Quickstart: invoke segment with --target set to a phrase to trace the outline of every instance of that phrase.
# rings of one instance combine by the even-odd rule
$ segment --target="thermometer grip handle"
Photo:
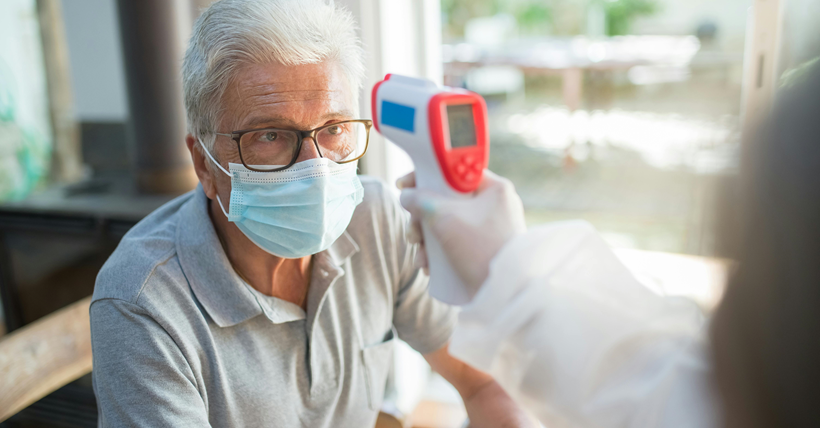
[[[440,243],[434,234],[430,231],[428,226],[422,222],[422,228],[427,256],[430,279],[428,290],[430,295],[438,300],[451,305],[464,305],[468,303],[472,300],[473,295],[465,285],[452,267]]]

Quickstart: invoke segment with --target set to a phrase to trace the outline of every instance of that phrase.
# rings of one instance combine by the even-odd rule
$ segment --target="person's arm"
[[[431,368],[453,385],[462,397],[470,422],[470,428],[491,427],[495,428],[530,427],[534,426],[528,416],[523,413],[518,406],[495,380],[489,375],[473,368],[450,355],[448,351],[448,345],[438,350],[424,355]]]
[[[475,367],[488,372],[519,402],[526,405],[544,424],[569,423],[574,426],[607,427],[719,427],[717,398],[712,383],[712,372],[705,332],[705,320],[695,304],[687,300],[656,295],[633,278],[590,225],[576,220],[535,228],[509,242],[491,263],[489,277],[470,304],[462,308],[449,352]]]
[[[93,383],[99,409],[99,427],[210,427],[205,404],[197,387],[192,371],[177,345],[164,329],[139,306],[122,300],[107,299],[93,302],[90,309],[93,358]]]
[[[635,280],[590,225],[582,221],[566,222],[538,227],[523,234],[521,205],[510,183],[488,172],[481,188],[473,199],[449,200],[422,190],[403,190],[402,204],[412,213],[416,227],[423,220],[440,241],[448,259],[468,287],[474,287],[475,299],[462,309],[450,346],[450,354],[492,375],[514,399],[547,424],[592,427],[714,427],[718,425],[717,408],[705,335],[704,319],[694,303],[655,295]],[[411,177],[403,179],[405,185],[413,185]],[[408,235],[419,239],[417,230]]]
[[[533,426],[519,407],[490,376],[469,366],[448,353],[448,343],[453,331],[457,314],[455,308],[434,299],[427,293],[428,279],[414,263],[418,246],[406,242],[407,215],[391,195],[386,193],[385,197],[388,217],[392,226],[383,236],[391,238],[391,246],[396,247],[397,287],[393,315],[393,324],[400,338],[423,355],[432,368],[455,387],[462,397],[473,428],[489,427],[498,428],[529,427]]]

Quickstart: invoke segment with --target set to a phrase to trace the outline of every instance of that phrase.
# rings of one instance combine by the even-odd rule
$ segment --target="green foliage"
[[[611,36],[628,34],[632,23],[637,17],[653,15],[659,8],[657,0],[442,0],[443,27],[447,36],[455,38],[463,37],[465,24],[471,19],[479,17],[488,17],[500,13],[506,13],[512,15],[516,20],[522,33],[536,35],[546,35],[555,20],[564,18],[557,16],[569,3],[582,8],[584,4],[599,3],[606,13],[607,35]],[[583,28],[583,23],[579,23],[579,27]]]
[[[51,144],[49,139],[45,138],[30,127],[26,127],[18,123],[15,98],[12,89],[10,72],[0,73],[0,201],[24,199],[34,189],[46,181],[51,157]],[[0,62],[0,71],[5,71],[9,68]]]
[[[612,36],[629,34],[631,24],[634,19],[640,16],[646,16],[651,15],[659,9],[656,0],[604,0],[603,3],[606,15],[607,35]]]
[[[499,0],[441,0],[442,13],[445,20],[443,26],[446,33],[453,37],[463,37],[465,24],[471,19],[479,17],[485,17],[492,16],[500,12]]]
[[[527,4],[514,14],[521,29],[527,33],[543,33],[544,31],[552,21],[552,10],[544,1],[536,1]]]
[[[443,24],[447,34],[453,37],[463,37],[465,24],[471,19],[481,17],[487,17],[506,12],[515,18],[521,30],[526,33],[539,34],[545,34],[552,18],[552,8],[549,0],[442,0],[442,12],[445,19]]]

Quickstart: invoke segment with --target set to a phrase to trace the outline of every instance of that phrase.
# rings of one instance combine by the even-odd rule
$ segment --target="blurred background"
[[[483,94],[490,104],[492,143],[491,169],[514,181],[524,202],[530,224],[570,218],[585,218],[594,224],[612,246],[704,256],[724,255],[715,233],[723,225],[716,208],[727,200],[727,185],[736,177],[740,135],[743,64],[750,0],[693,1],[671,0],[560,0],[548,1],[442,0],[444,83],[464,87]],[[787,44],[790,57],[798,63],[817,55],[817,40],[812,44]],[[817,2],[787,2],[802,15],[811,5],[817,13]],[[806,31],[816,25],[803,20]]]
[[[475,91],[487,98],[492,139],[490,169],[514,182],[524,202],[529,225],[580,217],[593,223],[640,280],[659,292],[691,297],[707,312],[718,303],[729,264],[721,236],[732,233],[742,135],[750,133],[776,99],[776,89],[820,54],[820,0],[337,0],[356,15],[367,54],[368,78],[361,95],[362,115],[369,118],[369,89],[387,73],[408,74]],[[210,0],[3,0],[0,4],[0,298],[2,302],[0,333],[16,330],[91,294],[96,273],[127,230],[156,207],[196,185],[183,140],[185,127],[178,66],[193,22]],[[465,417],[456,394],[437,375],[428,376],[423,359],[404,344],[397,354],[389,401],[415,426],[461,426]],[[96,414],[88,376],[50,395],[0,426],[96,426]],[[390,182],[413,168],[407,156],[377,135],[360,169]]]

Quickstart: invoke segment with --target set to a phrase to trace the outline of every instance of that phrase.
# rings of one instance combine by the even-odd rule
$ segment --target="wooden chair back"
[[[61,387],[91,372],[92,359],[89,314],[90,296],[0,338],[0,423],[23,409]]]

